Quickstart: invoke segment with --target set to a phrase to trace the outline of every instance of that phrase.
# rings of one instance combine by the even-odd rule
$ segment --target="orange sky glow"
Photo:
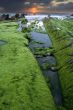
[[[39,11],[38,10],[36,7],[32,7],[30,10],[31,13],[35,14]]]

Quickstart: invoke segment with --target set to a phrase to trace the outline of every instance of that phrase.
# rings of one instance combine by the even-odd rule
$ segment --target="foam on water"
[[[48,17],[48,15],[26,15],[25,17],[28,21],[35,20],[36,19],[41,20],[46,17]]]

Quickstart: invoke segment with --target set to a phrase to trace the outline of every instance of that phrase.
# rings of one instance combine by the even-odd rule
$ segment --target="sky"
[[[73,0],[0,0],[0,11],[1,13],[8,12],[16,13],[21,12],[25,13],[29,12],[27,13],[31,12],[29,13],[35,13],[33,14],[38,13],[58,13],[56,12],[62,13],[71,12],[72,14],[73,10]]]

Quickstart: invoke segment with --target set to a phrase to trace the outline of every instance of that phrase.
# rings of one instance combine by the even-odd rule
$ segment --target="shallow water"
[[[51,69],[49,69],[45,71],[44,69],[43,73],[46,73],[44,75],[48,78],[49,78],[51,86],[51,89],[54,100],[57,105],[62,105],[62,96],[60,83],[58,75],[58,73],[50,70]]]
[[[52,56],[48,56],[44,57],[38,58],[38,62],[41,64],[43,64],[47,63],[51,65],[56,65],[56,61],[54,57]]]
[[[0,46],[4,45],[8,42],[2,40],[0,40]]]
[[[50,39],[47,34],[44,34],[35,32],[31,32],[31,40],[32,38],[34,42],[35,41],[41,43],[42,46],[47,48],[48,47],[52,47],[52,44]]]
[[[56,60],[54,56],[47,55],[44,57],[39,55],[39,57],[38,57],[37,53],[35,56],[39,64],[39,66],[40,66],[44,76],[48,78],[50,81],[51,88],[50,88],[55,102],[56,104],[61,106],[62,104],[62,98],[61,87],[59,78],[58,73],[57,71],[52,71],[51,68],[44,69],[44,66],[47,62],[48,66],[49,64],[52,65],[56,65]],[[52,47],[52,43],[49,36],[46,34],[45,34],[34,32],[29,33],[31,34],[31,41],[29,43],[29,47],[31,50],[34,55],[34,53],[36,48],[40,48],[45,49],[43,48],[48,48]]]
[[[55,70],[54,72],[51,68],[51,67],[56,66],[56,60],[54,56],[49,55],[45,55],[44,57],[41,55],[35,54],[37,48],[42,48],[44,50],[46,48],[52,48],[52,43],[50,37],[49,38],[48,34],[46,34],[35,32],[31,31],[33,32],[30,32],[30,39],[31,39],[29,43],[29,47],[37,60],[40,67],[44,76],[50,80],[50,87],[52,95],[53,95],[54,101],[56,104],[56,105],[61,106],[62,104],[62,94],[60,82],[58,72]],[[47,63],[48,67],[50,65],[52,66],[49,68],[44,68]],[[21,22],[19,25],[20,31],[22,27],[21,24]]]

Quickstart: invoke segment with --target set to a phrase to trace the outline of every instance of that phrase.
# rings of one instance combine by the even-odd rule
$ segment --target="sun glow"
[[[36,7],[32,7],[34,8],[31,8],[31,13],[36,14],[38,11]]]

